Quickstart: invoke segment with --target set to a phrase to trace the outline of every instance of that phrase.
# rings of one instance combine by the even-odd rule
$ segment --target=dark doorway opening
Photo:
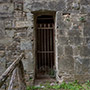
[[[54,72],[55,68],[54,70],[55,63],[54,56],[54,16],[52,15],[40,15],[42,16],[38,16],[36,20],[36,28],[37,26],[36,31],[36,57],[37,55],[36,62],[36,74],[37,78],[43,76],[43,77],[48,75],[48,76],[56,74]]]

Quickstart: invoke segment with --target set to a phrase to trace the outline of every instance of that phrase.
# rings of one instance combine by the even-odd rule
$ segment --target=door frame
[[[55,28],[56,22],[56,12],[54,11],[35,11],[33,12],[32,12],[34,16],[34,41],[35,39],[34,44],[34,49],[35,47],[34,52],[35,57],[34,58],[35,63],[34,70],[35,68],[35,73],[34,77],[35,75],[34,79],[36,79],[37,69],[36,71],[36,66],[37,62],[36,64],[37,56],[37,52],[36,54],[37,47],[36,34],[37,25],[36,20],[37,22],[37,17],[43,15],[52,15],[54,18],[53,17],[54,21],[54,37],[53,35],[54,41],[54,59],[55,69],[55,71],[57,66],[56,65],[56,32]],[[58,73],[54,73],[56,74]],[[57,76],[58,75],[56,75],[56,76]]]

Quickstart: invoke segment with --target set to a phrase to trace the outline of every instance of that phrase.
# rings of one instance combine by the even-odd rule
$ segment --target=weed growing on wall
[[[53,85],[52,85],[49,83],[43,84],[45,85],[35,86],[27,87],[27,90],[90,90],[90,81],[85,82],[87,83],[81,84],[76,80],[76,81],[71,83],[71,82],[68,83],[64,82],[61,84],[60,85],[56,83]]]

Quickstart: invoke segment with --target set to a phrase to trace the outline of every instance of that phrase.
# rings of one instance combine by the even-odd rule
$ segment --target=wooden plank
[[[17,67],[18,73],[18,78],[19,86],[19,90],[26,90],[26,85],[24,75],[24,70],[23,65],[21,60],[18,65],[18,69]]]
[[[6,70],[0,77],[0,89],[1,87],[10,75],[17,66],[21,60],[24,56],[23,52],[19,57],[19,58],[16,59]]]
[[[14,84],[14,80],[15,82],[17,71],[17,67],[13,72],[11,78],[9,85],[8,90],[13,90]]]

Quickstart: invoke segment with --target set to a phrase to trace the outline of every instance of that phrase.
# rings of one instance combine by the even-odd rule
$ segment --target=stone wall
[[[55,35],[56,55],[56,76],[58,80],[72,81],[77,79],[81,81],[82,82],[89,79],[90,75],[90,28],[90,0],[0,0],[0,74],[4,72],[7,67],[19,56],[21,52],[25,52],[26,57],[23,61],[24,66],[26,74],[26,81],[29,82],[31,77],[33,81],[34,80],[35,72],[35,39],[34,20],[34,15],[32,12],[41,11],[39,12],[46,11],[54,11],[56,12],[55,23]]]
[[[25,11],[24,10],[24,1],[22,0],[0,0],[0,76],[10,64],[22,53],[20,52],[24,52],[25,54],[25,59],[23,61],[24,66],[26,74],[26,81],[28,82],[30,81],[31,83],[30,78],[32,78],[33,80],[34,74],[34,62],[33,55],[34,49],[33,40],[34,36],[33,31],[33,15],[31,13],[29,14]]]

